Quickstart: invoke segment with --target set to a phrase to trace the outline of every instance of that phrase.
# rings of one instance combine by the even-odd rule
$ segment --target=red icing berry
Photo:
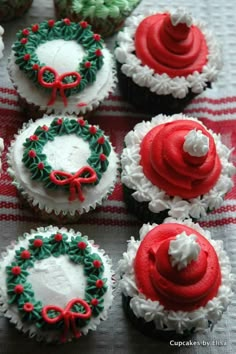
[[[97,143],[102,145],[103,143],[104,145],[105,140],[104,136],[102,136],[98,138]]]
[[[44,163],[43,162],[39,162],[37,166],[39,168],[37,169],[43,170],[44,168]]]
[[[101,36],[98,34],[94,34],[93,37],[95,41],[100,41],[101,40]]]
[[[101,262],[99,260],[95,260],[94,259],[93,264],[95,268],[100,268],[101,266]]]
[[[67,18],[66,17],[63,21],[66,25],[70,25],[71,23],[71,21]]]
[[[38,24],[34,24],[32,27],[32,32],[37,32],[39,29],[39,25]]]
[[[18,266],[14,266],[11,270],[12,274],[17,276],[18,275],[22,274],[21,273],[21,268]]]
[[[62,234],[58,233],[54,236],[54,240],[57,242],[61,242],[63,238]]]
[[[99,302],[96,298],[93,298],[91,301],[91,305],[93,306],[97,306]]]
[[[45,125],[43,125],[42,128],[42,130],[47,131],[49,130],[49,127]]]
[[[101,162],[102,161],[106,161],[107,158],[105,154],[100,154],[99,158]]]
[[[33,243],[33,246],[37,248],[38,248],[42,247],[43,243],[44,242],[40,239],[35,239]]]
[[[81,27],[85,29],[86,28],[88,27],[88,23],[85,21],[81,21],[80,24]]]
[[[21,44],[26,44],[28,41],[28,39],[26,38],[22,38],[21,40]]]
[[[30,258],[31,257],[31,253],[27,250],[23,250],[21,253],[20,257],[23,259],[25,259],[25,260]]]
[[[95,134],[97,132],[97,128],[94,126],[90,126],[89,131],[91,134]]]
[[[84,65],[86,68],[90,68],[91,66],[91,62],[90,61],[86,61]]]
[[[82,250],[84,250],[87,246],[87,244],[85,242],[81,241],[82,242],[78,242],[78,248]]]
[[[39,67],[40,68],[38,64],[33,64],[32,69],[37,71],[38,69],[39,71]]]
[[[17,284],[14,288],[14,292],[17,294],[22,294],[24,292],[24,288],[21,284]]]
[[[37,155],[35,150],[31,150],[28,152],[28,156],[31,158],[35,158]]]
[[[61,118],[57,119],[56,123],[59,125],[62,125],[63,121],[63,120],[64,119]]]
[[[29,139],[32,141],[38,141],[39,139],[40,138],[36,135],[32,135],[32,137],[31,135]]]
[[[52,18],[51,20],[48,21],[48,26],[51,28],[54,26],[55,22]]]
[[[28,29],[24,29],[23,28],[22,33],[24,36],[28,36],[30,33]]]
[[[80,118],[76,121],[82,126],[84,126],[86,124],[84,119],[82,118]]]
[[[99,49],[98,48],[95,52],[95,54],[97,57],[102,56],[102,51]]]
[[[28,53],[24,55],[24,59],[25,61],[29,61],[31,57],[29,53]]]
[[[26,302],[23,307],[24,311],[27,312],[32,312],[34,309],[34,305],[32,303],[28,302]]]
[[[96,287],[98,288],[102,288],[104,284],[104,282],[100,279],[99,278],[96,282]]]

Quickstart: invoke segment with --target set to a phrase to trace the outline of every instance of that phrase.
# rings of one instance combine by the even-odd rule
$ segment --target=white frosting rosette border
[[[32,323],[22,321],[16,304],[9,304],[6,285],[6,280],[5,265],[9,265],[14,258],[15,250],[20,248],[20,247],[28,245],[30,239],[41,233],[48,234],[57,232],[66,233],[70,238],[82,233],[80,233],[72,229],[68,229],[64,227],[60,228],[51,225],[46,227],[40,227],[36,229],[32,229],[29,233],[25,233],[16,240],[11,243],[0,255],[1,264],[0,271],[1,276],[0,283],[0,312],[14,324],[16,328],[26,334],[31,338],[34,338],[38,341],[45,341],[49,343],[60,340],[60,331],[56,330],[42,330]],[[112,268],[112,259],[92,240],[88,239],[87,235],[82,235],[92,249],[96,251],[102,259],[104,266],[104,274],[107,279],[107,291],[104,296],[104,310],[100,313],[98,317],[93,317],[89,324],[88,324],[79,330],[86,336],[90,330],[95,331],[100,323],[108,318],[108,313],[112,305],[114,294],[115,283],[114,272]],[[68,342],[72,341],[72,337],[68,337]]]
[[[168,13],[173,14],[176,10],[168,10],[163,12],[159,11],[148,13],[144,15],[138,15],[130,17],[126,22],[124,30],[119,32],[117,38],[117,46],[114,53],[117,60],[121,64],[121,69],[122,73],[133,80],[138,86],[147,88],[152,92],[158,95],[172,95],[176,98],[182,99],[188,94],[189,90],[196,94],[202,93],[209,83],[216,81],[218,74],[222,67],[222,55],[220,46],[210,30],[208,30],[203,22],[193,19],[193,25],[197,26],[201,30],[205,37],[209,53],[208,52],[207,62],[203,67],[202,72],[195,71],[191,74],[185,77],[183,76],[177,76],[173,78],[166,74],[159,74],[155,73],[154,69],[142,64],[141,60],[135,55],[135,45],[134,38],[137,27],[146,17],[158,13]]]
[[[231,301],[233,294],[232,289],[234,278],[231,272],[231,267],[229,259],[224,249],[222,240],[212,240],[210,232],[201,228],[198,224],[194,224],[191,220],[185,220],[185,222],[171,218],[168,218],[163,222],[183,224],[194,229],[203,235],[210,243],[214,248],[218,257],[221,270],[222,280],[217,295],[207,303],[205,307],[201,307],[193,311],[179,311],[165,310],[164,306],[157,301],[153,301],[145,297],[145,295],[140,293],[136,285],[134,269],[134,262],[137,252],[142,240],[147,234],[151,230],[157,226],[157,224],[144,224],[139,232],[140,236],[140,241],[136,241],[133,236],[128,242],[128,247],[127,252],[123,253],[123,259],[119,260],[118,271],[121,277],[119,285],[122,292],[125,296],[131,297],[130,303],[130,307],[137,318],[142,318],[147,322],[154,322],[156,329],[167,331],[175,331],[181,334],[186,330],[194,328],[194,332],[205,332],[210,326],[211,330],[215,324],[221,319],[222,315],[226,310]]]
[[[197,119],[180,114],[176,114],[171,116],[161,115],[156,116],[150,121],[138,123],[133,130],[128,133],[125,138],[125,147],[121,156],[121,161],[122,171],[121,180],[124,185],[133,190],[132,197],[138,202],[148,202],[148,207],[151,212],[158,213],[164,210],[168,210],[169,216],[179,219],[183,219],[191,217],[197,219],[201,217],[206,216],[207,212],[220,207],[223,202],[225,194],[230,191],[233,186],[232,176],[236,171],[236,169],[230,159],[230,155],[232,151],[221,142],[221,138],[219,134],[215,134],[211,129],[207,129],[209,133],[213,136],[216,146],[216,150],[221,162],[222,166],[221,174],[214,187],[207,193],[194,199],[185,200],[178,196],[170,197],[165,191],[154,185],[150,182],[143,172],[143,168],[140,164],[140,146],[143,139],[148,132],[156,126],[165,123],[183,119],[197,122],[206,128],[203,123]]]

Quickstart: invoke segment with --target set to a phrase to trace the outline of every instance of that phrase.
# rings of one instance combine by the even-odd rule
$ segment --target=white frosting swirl
[[[171,94],[176,98],[184,98],[190,90],[194,93],[199,94],[206,88],[208,82],[212,82],[215,81],[222,66],[222,56],[220,48],[216,40],[210,31],[206,29],[203,24],[194,20],[182,9],[175,11],[169,11],[170,15],[176,25],[181,22],[185,22],[188,25],[192,24],[197,26],[202,32],[205,37],[209,53],[207,62],[203,67],[201,72],[196,71],[185,77],[179,77],[179,76],[172,78],[165,74],[157,74],[151,69],[148,71],[134,53],[135,49],[135,33],[138,26],[147,16],[156,13],[132,16],[126,22],[126,26],[122,31],[118,33],[117,40],[117,46],[114,53],[118,62],[122,64],[121,69],[122,73],[131,78],[138,85],[142,87],[147,87],[150,91],[159,95],[166,95]]]
[[[181,234],[177,235],[175,239],[170,241],[168,253],[171,257],[170,256],[170,260],[172,267],[178,266],[177,267],[177,269],[180,270],[186,268],[188,264],[190,264],[193,260],[197,260],[200,250],[200,245],[196,242],[196,238],[197,238],[195,234],[187,235],[186,232],[182,232]]]
[[[192,129],[185,137],[185,141],[183,146],[183,150],[192,156],[201,157],[201,156],[205,156],[209,150],[209,138],[205,135],[203,134],[201,130]]]
[[[120,282],[120,287],[125,296],[131,297],[130,306],[137,318],[142,318],[148,322],[153,321],[157,329],[160,329],[165,331],[174,330],[178,333],[183,333],[183,331],[194,327],[196,332],[203,332],[209,328],[209,320],[212,326],[221,319],[223,313],[227,308],[230,303],[233,293],[232,289],[233,283],[229,259],[223,248],[223,242],[220,240],[212,240],[209,230],[203,230],[199,224],[194,224],[190,219],[183,222],[172,218],[168,218],[163,222],[184,224],[200,233],[209,241],[214,248],[218,257],[221,270],[221,274],[222,280],[217,295],[204,306],[190,312],[184,311],[175,311],[167,310],[157,301],[152,301],[139,292],[135,279],[134,268],[126,267],[127,261],[122,258],[119,262],[118,271],[122,278]],[[141,242],[132,238],[132,251],[127,250],[125,257],[129,259],[129,264],[133,264],[136,255],[133,251],[136,247],[137,251]],[[155,224],[144,224],[140,230],[140,239],[144,238],[150,230],[157,226]]]
[[[158,125],[182,119],[195,121],[204,126],[200,121],[194,118],[188,117],[182,114],[177,114],[170,116],[158,115],[150,121],[138,123],[133,130],[128,133],[125,138],[125,142],[126,148],[124,148],[121,158],[122,171],[121,178],[122,182],[129,188],[135,191],[132,195],[134,199],[140,202],[148,202],[148,207],[150,211],[156,213],[169,208],[169,215],[182,220],[189,217],[198,218],[206,215],[208,210],[212,210],[219,207],[222,204],[224,196],[233,186],[232,176],[236,171],[236,169],[230,159],[231,150],[226,147],[221,141],[220,136],[214,133],[209,128],[208,131],[213,137],[216,145],[216,150],[221,162],[222,167],[221,174],[214,187],[207,193],[194,199],[184,200],[177,196],[171,197],[158,187],[152,184],[145,175],[140,164],[140,145],[144,137],[150,130]]]
[[[178,8],[172,12],[170,17],[173,26],[176,26],[181,23],[185,23],[188,27],[191,27],[193,20],[191,15],[186,9],[182,8]]]

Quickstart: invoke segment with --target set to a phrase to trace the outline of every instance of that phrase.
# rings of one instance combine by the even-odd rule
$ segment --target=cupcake
[[[125,19],[133,10],[138,4],[141,0],[75,0],[71,1],[63,0],[54,0],[55,7],[58,18],[62,18],[67,17],[76,22],[83,20],[87,21],[91,24],[94,31],[104,36],[109,36],[118,30],[122,26]]]
[[[12,52],[10,56],[8,68],[11,80],[19,95],[21,106],[26,109],[26,115],[31,118],[42,117],[44,113],[67,114],[85,114],[97,108],[102,101],[106,98],[113,89],[116,78],[114,72],[112,55],[105,47],[100,35],[93,33],[87,22],[74,23],[67,19],[55,22],[54,20],[45,21],[39,24],[35,24],[18,32],[16,41],[12,47]]]
[[[31,7],[33,0],[0,0],[0,22],[4,22],[20,17]]]
[[[37,213],[42,218],[51,219],[61,222],[75,222],[79,216],[99,206],[111,193],[115,185],[118,165],[118,158],[108,139],[98,126],[90,125],[83,119],[69,116],[63,118],[52,116],[44,116],[41,120],[26,122],[16,136],[9,149],[8,156],[8,171],[19,193]]]
[[[181,8],[177,10],[163,13],[156,13],[147,17],[142,15],[134,16],[127,20],[127,24],[123,31],[118,34],[115,55],[117,62],[119,84],[122,93],[127,100],[139,109],[146,113],[155,114],[162,113],[171,114],[181,112],[188,103],[197,95],[203,92],[207,87],[211,87],[211,83],[216,80],[218,73],[221,68],[221,53],[216,41],[210,32],[201,24],[192,19],[191,15]]]
[[[127,205],[130,211],[135,213],[137,217],[146,222],[152,222],[161,223],[165,217],[170,216],[183,219],[187,218],[198,219],[213,210],[220,207],[226,194],[233,186],[232,177],[236,170],[230,159],[230,151],[221,141],[220,135],[215,134],[196,119],[180,114],[170,116],[158,115],[150,121],[137,124],[125,137],[125,147],[121,157],[122,173],[121,178],[124,188],[124,194]]]
[[[120,285],[123,296],[123,304],[128,316],[137,328],[146,334],[156,338],[171,339],[190,335],[197,332],[205,332],[208,328],[212,328],[219,321],[230,302],[232,295],[232,277],[229,259],[223,248],[223,242],[211,239],[210,232],[203,229],[189,220],[183,222],[172,219],[161,225],[151,224],[144,224],[140,231],[140,240],[136,240],[132,237],[129,242],[127,252],[123,254],[123,258],[119,263],[119,272],[121,276]]]
[[[1,162],[2,153],[4,149],[4,143],[2,138],[0,138],[0,175],[2,171],[2,160]]]
[[[3,52],[4,48],[3,37],[2,39],[4,32],[4,30],[2,26],[0,26],[0,60],[3,56]]]
[[[23,235],[2,254],[0,273],[0,307],[5,316],[22,332],[39,341],[54,342],[66,342],[87,334],[89,330],[96,330],[102,320],[106,319],[113,298],[112,291],[112,280],[111,259],[92,241],[88,240],[87,236],[82,236],[80,232],[50,226],[45,228],[39,228]]]

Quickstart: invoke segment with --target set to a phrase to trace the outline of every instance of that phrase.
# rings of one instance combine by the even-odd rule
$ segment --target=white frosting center
[[[171,21],[173,26],[177,26],[180,23],[184,23],[189,27],[192,25],[193,21],[191,14],[187,12],[187,10],[183,8],[177,8],[175,11],[170,14]]]
[[[47,66],[49,66],[53,68],[60,74],[67,72],[73,71],[74,70],[78,70],[78,65],[82,60],[85,54],[83,47],[74,40],[68,41],[61,39],[52,40],[38,46],[36,53],[41,63],[43,63]],[[73,55],[70,54],[73,53]]]
[[[77,172],[80,168],[88,165],[87,160],[91,154],[91,151],[89,147],[89,144],[75,134],[60,136],[55,137],[53,141],[49,141],[44,147],[42,153],[47,156],[47,160],[50,166],[55,170],[62,170],[68,172],[73,173]]]
[[[171,256],[170,259],[172,267],[178,266],[177,267],[177,269],[180,270],[184,268],[194,260],[196,260],[198,257],[200,250],[200,246],[196,241],[196,235],[194,234],[187,235],[185,232],[180,233],[182,234],[177,235],[175,239],[170,241],[168,253]]]
[[[205,135],[199,130],[194,129],[189,132],[185,137],[185,141],[183,145],[183,150],[192,156],[194,156],[199,157],[204,156],[208,153],[209,149],[209,138]]]
[[[35,262],[34,267],[28,269],[29,273],[28,280],[31,284],[37,301],[41,301],[43,305],[56,305],[64,308],[69,301],[74,298],[84,298],[86,279],[83,272],[84,271],[83,266],[70,261],[68,257],[64,255],[58,257],[51,257]]]

